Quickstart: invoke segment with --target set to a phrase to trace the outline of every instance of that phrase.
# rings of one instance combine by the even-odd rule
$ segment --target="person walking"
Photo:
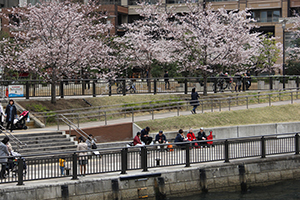
[[[192,114],[196,114],[196,109],[199,105],[199,101],[198,99],[199,97],[198,92],[197,94],[195,87],[194,89],[193,87],[191,96],[191,100],[190,104],[194,107],[193,108],[191,111]]]
[[[1,140],[0,147],[0,157],[9,156],[9,152],[7,146],[7,142],[8,144],[9,139],[6,135],[2,141]],[[0,174],[0,178],[3,179],[7,178],[5,177],[5,173],[7,166],[7,158],[2,158],[1,157],[0,162],[2,166]]]
[[[15,117],[17,114],[16,106],[14,105],[14,101],[11,99],[9,102],[9,103],[6,108],[5,113],[6,120],[7,124],[6,129],[9,129],[10,126],[10,132],[13,132],[14,125],[14,121]]]

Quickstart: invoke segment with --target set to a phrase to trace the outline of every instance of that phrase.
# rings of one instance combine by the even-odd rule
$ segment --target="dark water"
[[[251,188],[247,193],[243,194],[240,192],[230,193],[232,192],[224,192],[216,193],[218,192],[203,194],[201,194],[190,196],[181,197],[169,198],[169,200],[300,200],[300,180],[293,180],[291,181],[287,181],[279,183],[274,185],[263,187],[259,187]]]

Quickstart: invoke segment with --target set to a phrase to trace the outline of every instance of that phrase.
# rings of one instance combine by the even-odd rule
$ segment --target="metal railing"
[[[56,86],[56,96],[63,98],[66,96],[90,96],[95,97],[98,95],[122,95],[138,93],[141,94],[176,93],[188,94],[195,86],[197,92],[204,92],[204,79],[201,77],[170,77],[167,81],[163,78],[113,79],[115,80],[85,79],[64,79],[57,82]],[[299,89],[299,76],[251,76],[251,87],[248,84],[249,79],[245,78],[231,77],[208,77],[206,84],[207,92],[215,92],[226,91],[230,92],[251,90],[256,91],[274,90]],[[23,85],[24,91],[24,96],[28,99],[32,97],[51,97],[51,85],[43,80],[19,80],[15,81],[9,80],[0,81],[0,86],[17,85]],[[227,82],[220,86],[218,82],[219,79],[231,80],[230,87],[226,87]]]
[[[97,149],[101,155],[95,155],[90,150],[91,154],[80,158],[78,153],[87,151],[80,151],[51,154],[39,154],[23,156],[17,156],[16,159],[11,157],[0,157],[3,158],[8,158],[13,161],[7,164],[12,165],[12,169],[6,179],[1,179],[1,183],[18,182],[18,185],[22,185],[25,181],[66,177],[66,176],[76,180],[80,174],[78,164],[78,160],[83,159],[88,160],[85,175],[115,172],[119,172],[122,174],[129,170],[137,170],[148,171],[149,168],[162,167],[181,165],[188,167],[192,164],[219,161],[229,162],[234,159],[252,158],[250,157],[263,158],[273,155],[288,154],[299,154],[299,133],[286,133],[273,135],[252,137],[224,139],[217,140],[197,141],[181,143],[150,145],[138,147],[113,148],[107,149]],[[59,166],[58,158],[63,158],[66,160],[65,165],[65,175],[62,175]],[[207,142],[214,142],[208,146]],[[172,148],[168,147],[165,145],[172,145]]]
[[[77,126],[71,121],[66,117],[63,115],[62,114],[58,115],[57,123],[58,127],[58,131],[59,129],[59,122],[60,120],[66,124],[69,128],[69,134],[71,134],[71,131],[72,129],[81,136],[85,140],[89,139],[92,140],[89,135]]]
[[[145,102],[136,102],[132,104],[123,104],[104,106],[91,107],[73,110],[68,110],[43,113],[44,112],[32,113],[37,118],[44,122],[44,124],[50,123],[55,124],[56,123],[59,129],[59,115],[62,114],[79,127],[81,122],[82,123],[89,121],[104,121],[105,125],[107,125],[109,119],[118,119],[130,117],[130,121],[134,122],[136,117],[143,115],[148,115],[149,119],[155,119],[155,115],[160,115],[166,112],[170,113],[172,111],[175,116],[179,116],[183,112],[189,111],[191,109],[190,100],[182,99],[170,99],[166,100]],[[234,107],[239,106],[244,106],[247,110],[250,105],[266,103],[271,107],[272,102],[285,101],[290,101],[292,105],[299,97],[300,95],[298,90],[290,90],[292,91],[270,92],[265,92],[248,95],[240,95],[238,92],[236,95],[219,98],[215,98],[205,97],[199,100],[199,106],[197,110],[202,113],[207,112],[221,111],[225,109],[230,110]]]

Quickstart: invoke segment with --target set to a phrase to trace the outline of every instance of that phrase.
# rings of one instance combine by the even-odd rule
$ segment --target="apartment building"
[[[109,30],[110,34],[115,35],[120,35],[124,34],[124,30],[122,29],[120,25],[127,22],[128,20],[128,7],[126,6],[122,6],[122,0],[101,0],[101,4],[100,11],[104,13],[108,16],[105,23],[109,23],[113,25],[113,29]],[[6,13],[8,13],[8,9],[12,7],[22,7],[27,4],[29,3],[33,5],[40,2],[39,0],[0,0],[0,6],[1,12]],[[1,30],[5,32],[9,32],[9,29],[4,24],[8,24],[8,20],[0,18],[1,22],[1,25],[0,30]],[[89,0],[70,0],[70,1],[82,3],[85,3]],[[14,16],[10,16],[10,20],[14,20]],[[62,0],[60,1],[64,1],[66,0]]]

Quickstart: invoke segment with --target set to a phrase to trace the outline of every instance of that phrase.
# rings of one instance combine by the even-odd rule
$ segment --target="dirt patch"
[[[73,109],[83,108],[90,107],[83,99],[58,99],[56,104],[53,104],[49,101],[51,100],[33,100],[19,101],[17,100],[18,103],[27,110],[31,111],[32,112],[54,111],[58,110]]]

